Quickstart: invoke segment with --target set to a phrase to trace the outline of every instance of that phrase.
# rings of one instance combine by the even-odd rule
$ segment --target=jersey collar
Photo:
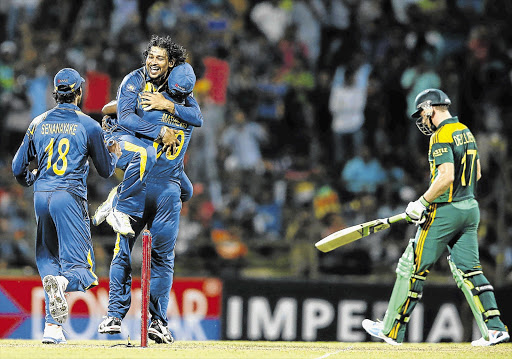
[[[65,109],[76,110],[81,111],[79,107],[73,104],[69,103],[64,103],[60,104],[56,104],[58,105],[55,107]]]
[[[440,128],[447,124],[454,123],[460,122],[459,121],[457,116],[453,116],[455,117],[452,117],[442,121],[437,128],[439,129]]]

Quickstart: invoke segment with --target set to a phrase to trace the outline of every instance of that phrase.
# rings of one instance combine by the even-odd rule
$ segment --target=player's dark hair
[[[148,43],[147,48],[144,50],[143,55],[144,63],[152,46],[153,47],[159,47],[165,49],[167,53],[169,61],[175,60],[174,66],[182,64],[186,61],[187,57],[187,52],[184,47],[172,41],[171,37],[169,36],[162,37],[157,35],[152,35],[151,39]]]
[[[55,92],[54,90],[53,95],[53,97],[58,104],[68,103],[72,103],[74,102],[76,97],[80,95],[82,90],[81,87],[79,89],[70,93],[63,94]]]

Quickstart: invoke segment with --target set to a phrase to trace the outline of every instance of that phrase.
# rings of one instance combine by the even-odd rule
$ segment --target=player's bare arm
[[[156,110],[161,110],[166,111],[172,114],[176,113],[175,112],[175,106],[173,102],[165,98],[162,93],[143,92],[140,96],[141,96],[141,104],[145,107],[143,107],[145,111]]]
[[[117,100],[113,100],[103,106],[102,110],[102,114],[105,115],[115,115],[117,111]]]
[[[482,177],[481,171],[481,168],[480,159],[477,159],[477,178],[476,176],[477,181],[481,179],[480,178]]]
[[[449,162],[441,164],[437,167],[438,175],[432,183],[427,191],[424,193],[423,198],[430,203],[431,203],[438,197],[444,193],[452,184],[454,180],[454,164]]]

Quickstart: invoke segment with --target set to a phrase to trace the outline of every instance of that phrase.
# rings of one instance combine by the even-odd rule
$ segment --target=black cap
[[[415,119],[420,117],[420,115],[423,109],[424,104],[428,101],[430,101],[430,105],[433,106],[445,105],[447,106],[451,105],[451,101],[447,95],[442,91],[438,89],[427,89],[417,94],[415,101],[415,106],[417,110],[410,116]]]

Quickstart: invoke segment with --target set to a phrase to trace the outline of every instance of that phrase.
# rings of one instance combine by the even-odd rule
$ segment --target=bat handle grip
[[[398,214],[388,218],[387,221],[387,222],[391,224],[406,219],[406,215],[405,213],[401,213],[399,214]]]

